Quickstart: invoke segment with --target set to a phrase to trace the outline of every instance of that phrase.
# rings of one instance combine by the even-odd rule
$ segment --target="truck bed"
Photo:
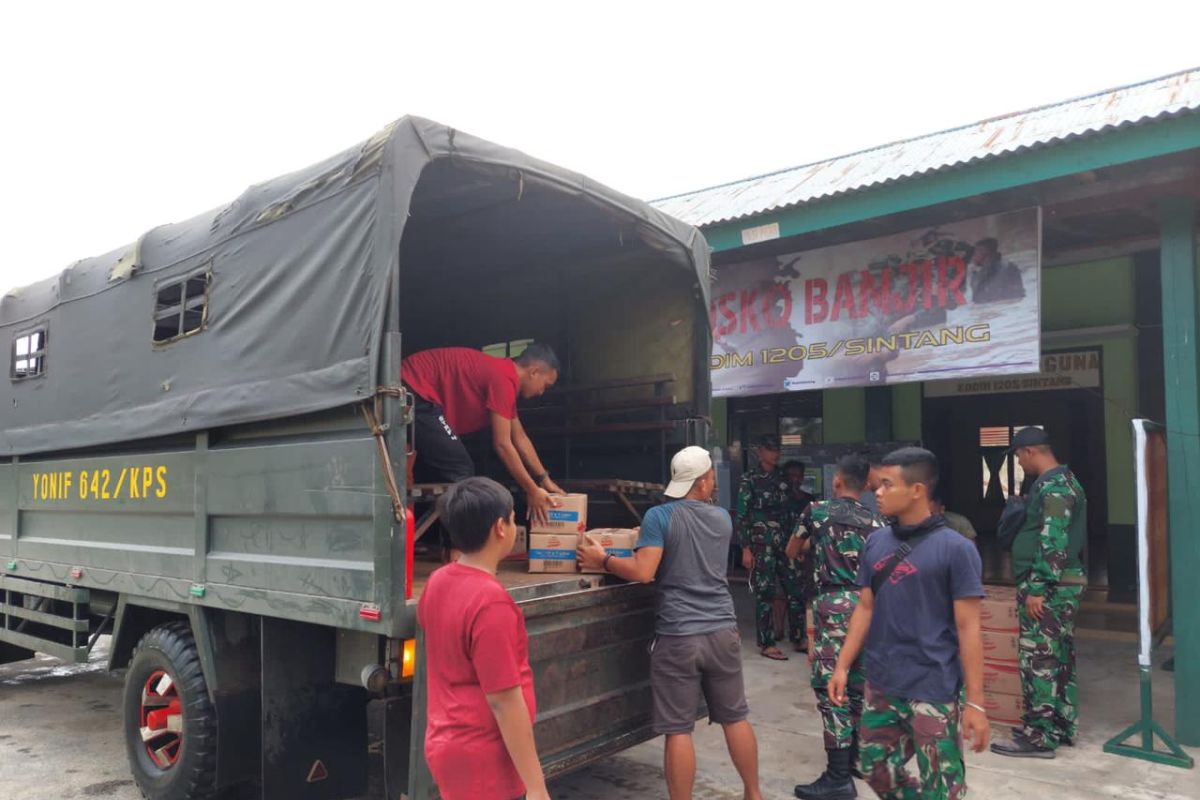
[[[598,587],[603,585],[605,576],[594,574],[529,573],[527,559],[502,561],[497,577],[518,601],[553,594]],[[413,581],[413,599],[421,596],[431,574],[445,564],[439,561],[419,559],[414,562]]]

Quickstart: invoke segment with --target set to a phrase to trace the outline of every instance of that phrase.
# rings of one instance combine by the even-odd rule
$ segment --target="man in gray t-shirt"
[[[721,630],[736,629],[734,606],[726,575],[726,558],[732,531],[732,522],[728,510],[700,500],[681,499],[650,509],[644,517],[637,542],[637,548],[662,548],[662,556],[657,575],[658,602],[655,628],[657,636],[686,636],[712,633]]]
[[[651,652],[652,715],[654,732],[665,735],[665,771],[670,796],[690,796],[695,774],[695,757],[692,734],[703,695],[711,721],[722,725],[733,762],[743,781],[747,800],[761,800],[756,739],[749,721],[742,673],[740,636],[726,574],[726,560],[732,533],[732,519],[727,511],[710,503],[716,485],[711,458],[703,448],[687,447],[672,458],[672,480],[664,494],[672,501],[650,510],[643,521],[634,555],[620,558],[609,553],[583,536],[577,558],[586,569],[602,568],[624,579],[657,585],[656,637]]]

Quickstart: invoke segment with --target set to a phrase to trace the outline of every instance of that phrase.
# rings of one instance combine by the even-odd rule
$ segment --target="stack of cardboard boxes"
[[[1019,725],[1023,714],[1023,698],[1018,663],[1019,620],[1017,613],[1016,593],[1013,587],[988,585],[981,607],[981,620],[984,656],[984,680],[985,704],[990,722],[1001,725]]]
[[[580,571],[576,552],[581,537],[586,537],[604,548],[607,552],[620,557],[632,556],[638,533],[632,529],[601,528],[589,530],[587,526],[587,496],[583,494],[570,494],[557,497],[561,507],[550,510],[546,523],[533,525],[528,536],[529,573],[573,573]],[[581,570],[585,572],[602,572],[602,570]]]
[[[556,497],[561,506],[548,511],[546,523],[532,523],[528,539],[529,569],[530,573],[573,573],[577,571],[576,551],[580,535],[586,531],[587,517],[587,494],[569,494]]]

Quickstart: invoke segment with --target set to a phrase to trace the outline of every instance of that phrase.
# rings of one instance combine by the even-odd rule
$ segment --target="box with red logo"
[[[994,661],[985,658],[983,675],[984,687],[985,691],[997,694],[1022,695],[1022,689],[1019,668],[1015,661]]]
[[[989,585],[985,587],[986,596],[981,602],[981,625],[985,630],[1015,632],[1019,631],[1019,622],[1015,589],[1011,587]]]
[[[985,700],[984,704],[989,722],[1007,725],[1016,725],[1021,724],[1024,711],[1024,706],[1022,696],[994,693],[985,690]]]
[[[1018,657],[1018,650],[1019,634],[1015,631],[996,631],[985,629],[982,631],[983,653],[985,660],[995,662],[1016,664]]]
[[[607,553],[617,557],[631,557],[634,553],[638,532],[632,529],[618,529],[608,528],[589,530],[583,535],[585,539],[604,548]],[[581,567],[581,572],[588,573],[602,573],[606,570],[600,569],[593,570]]]
[[[579,537],[575,534],[545,534],[529,533],[528,540],[529,573],[575,573],[577,569],[577,548]]]
[[[534,522],[530,528],[530,534],[544,534],[557,533],[578,535],[584,533],[587,529],[588,496],[584,494],[553,495],[555,501],[559,503],[558,508],[551,508],[547,510],[547,521],[543,523]]]

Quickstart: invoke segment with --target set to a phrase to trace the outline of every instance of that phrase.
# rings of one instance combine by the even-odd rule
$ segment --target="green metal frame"
[[[1104,752],[1166,765],[1189,769],[1194,766],[1194,760],[1182,748],[1153,718],[1153,702],[1152,698],[1150,668],[1143,666],[1140,670],[1141,702],[1141,719],[1105,743]],[[1140,734],[1141,740],[1139,745],[1125,744],[1126,740]],[[1155,736],[1166,746],[1167,751],[1160,750],[1155,747]]]
[[[741,237],[742,229],[778,222],[783,238],[1034,183],[1134,161],[1200,148],[1200,113],[1147,124],[1143,124],[984,161],[980,163],[840,195],[705,228],[704,235],[715,253],[744,247]]]
[[[1160,206],[1164,372],[1166,409],[1168,485],[1168,515],[1170,536],[1171,606],[1176,661],[1175,684],[1175,734],[1183,745],[1200,746],[1200,590],[1194,577],[1200,572],[1200,532],[1196,522],[1200,515],[1200,498],[1195,491],[1195,481],[1200,472],[1200,350],[1197,294],[1198,286],[1195,235],[1196,204],[1191,198],[1180,197],[1164,200]]]

